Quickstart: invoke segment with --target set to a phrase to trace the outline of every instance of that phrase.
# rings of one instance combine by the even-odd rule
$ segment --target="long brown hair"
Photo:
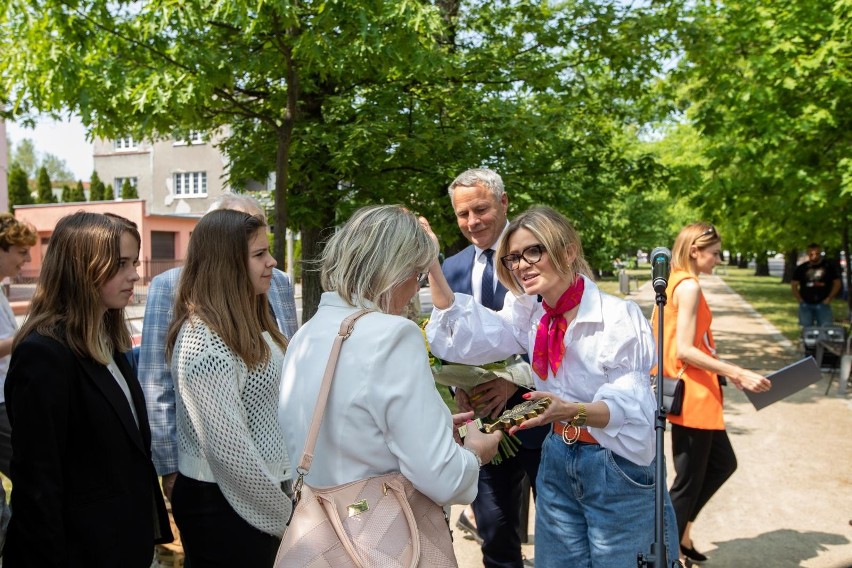
[[[13,350],[32,330],[66,344],[80,357],[89,357],[102,364],[108,363],[114,349],[123,352],[132,348],[131,339],[123,309],[104,309],[100,296],[100,288],[119,272],[121,236],[125,233],[131,234],[139,247],[141,239],[134,223],[122,217],[80,211],[62,218],[57,224],[50,241],[30,308],[30,314],[15,338]]]
[[[265,230],[267,226],[261,217],[234,210],[215,210],[204,215],[195,228],[191,237],[185,265],[182,269],[174,306],[174,313],[167,335],[166,358],[171,359],[177,337],[182,326],[189,317],[196,316],[220,336],[225,343],[250,369],[266,363],[270,356],[269,348],[260,335],[267,330],[276,344],[284,348],[287,342],[271,315],[266,294],[256,294],[248,273],[248,246],[259,230]]]

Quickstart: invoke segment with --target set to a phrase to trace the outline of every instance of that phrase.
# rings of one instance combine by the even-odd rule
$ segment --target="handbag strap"
[[[684,363],[683,367],[679,370],[676,377],[677,379],[681,379],[688,366],[688,363]]]
[[[338,334],[335,338],[323,378],[302,456],[297,468],[300,483],[311,468],[313,453],[324,414],[333,376],[336,368],[342,344],[352,333],[356,321],[365,315],[376,310],[363,309],[342,320]],[[299,490],[302,484],[299,483]]]

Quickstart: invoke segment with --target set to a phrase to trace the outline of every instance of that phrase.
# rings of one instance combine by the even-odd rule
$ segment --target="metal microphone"
[[[664,293],[667,287],[668,278],[670,273],[671,252],[668,248],[662,247],[657,247],[651,252],[652,266],[652,284],[656,293]]]

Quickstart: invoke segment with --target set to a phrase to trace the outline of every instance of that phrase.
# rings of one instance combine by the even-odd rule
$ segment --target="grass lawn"
[[[798,323],[797,303],[793,297],[790,284],[781,282],[780,276],[755,276],[753,267],[743,269],[732,267],[725,267],[725,272],[719,276],[734,290],[753,306],[755,310],[762,315],[782,332],[791,341],[797,341],[801,332]],[[845,301],[835,300],[832,305],[836,322],[848,323],[847,316],[847,305]]]
[[[630,291],[634,292],[646,281],[650,279],[651,275],[651,266],[648,264],[642,268],[636,269],[626,269],[626,273],[630,278]],[[617,274],[615,275],[602,277],[596,281],[597,286],[604,292],[619,297],[625,297],[619,290],[619,283]]]

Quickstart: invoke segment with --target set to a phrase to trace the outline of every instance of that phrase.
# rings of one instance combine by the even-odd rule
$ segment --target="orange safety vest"
[[[689,365],[680,377],[684,379],[685,387],[682,413],[678,416],[669,415],[668,419],[671,423],[698,429],[721,430],[725,429],[723,415],[723,395],[716,373]],[[677,270],[671,273],[666,291],[669,301],[664,308],[664,345],[663,374],[667,377],[677,377],[685,362],[677,358],[676,328],[679,310],[670,302],[678,285],[686,279],[692,279],[699,281],[697,277],[686,271]],[[705,353],[715,358],[715,345],[711,331],[712,313],[702,293],[700,293],[697,311],[696,333],[694,341],[694,345]],[[656,311],[652,320],[655,341],[658,336],[658,321]]]

